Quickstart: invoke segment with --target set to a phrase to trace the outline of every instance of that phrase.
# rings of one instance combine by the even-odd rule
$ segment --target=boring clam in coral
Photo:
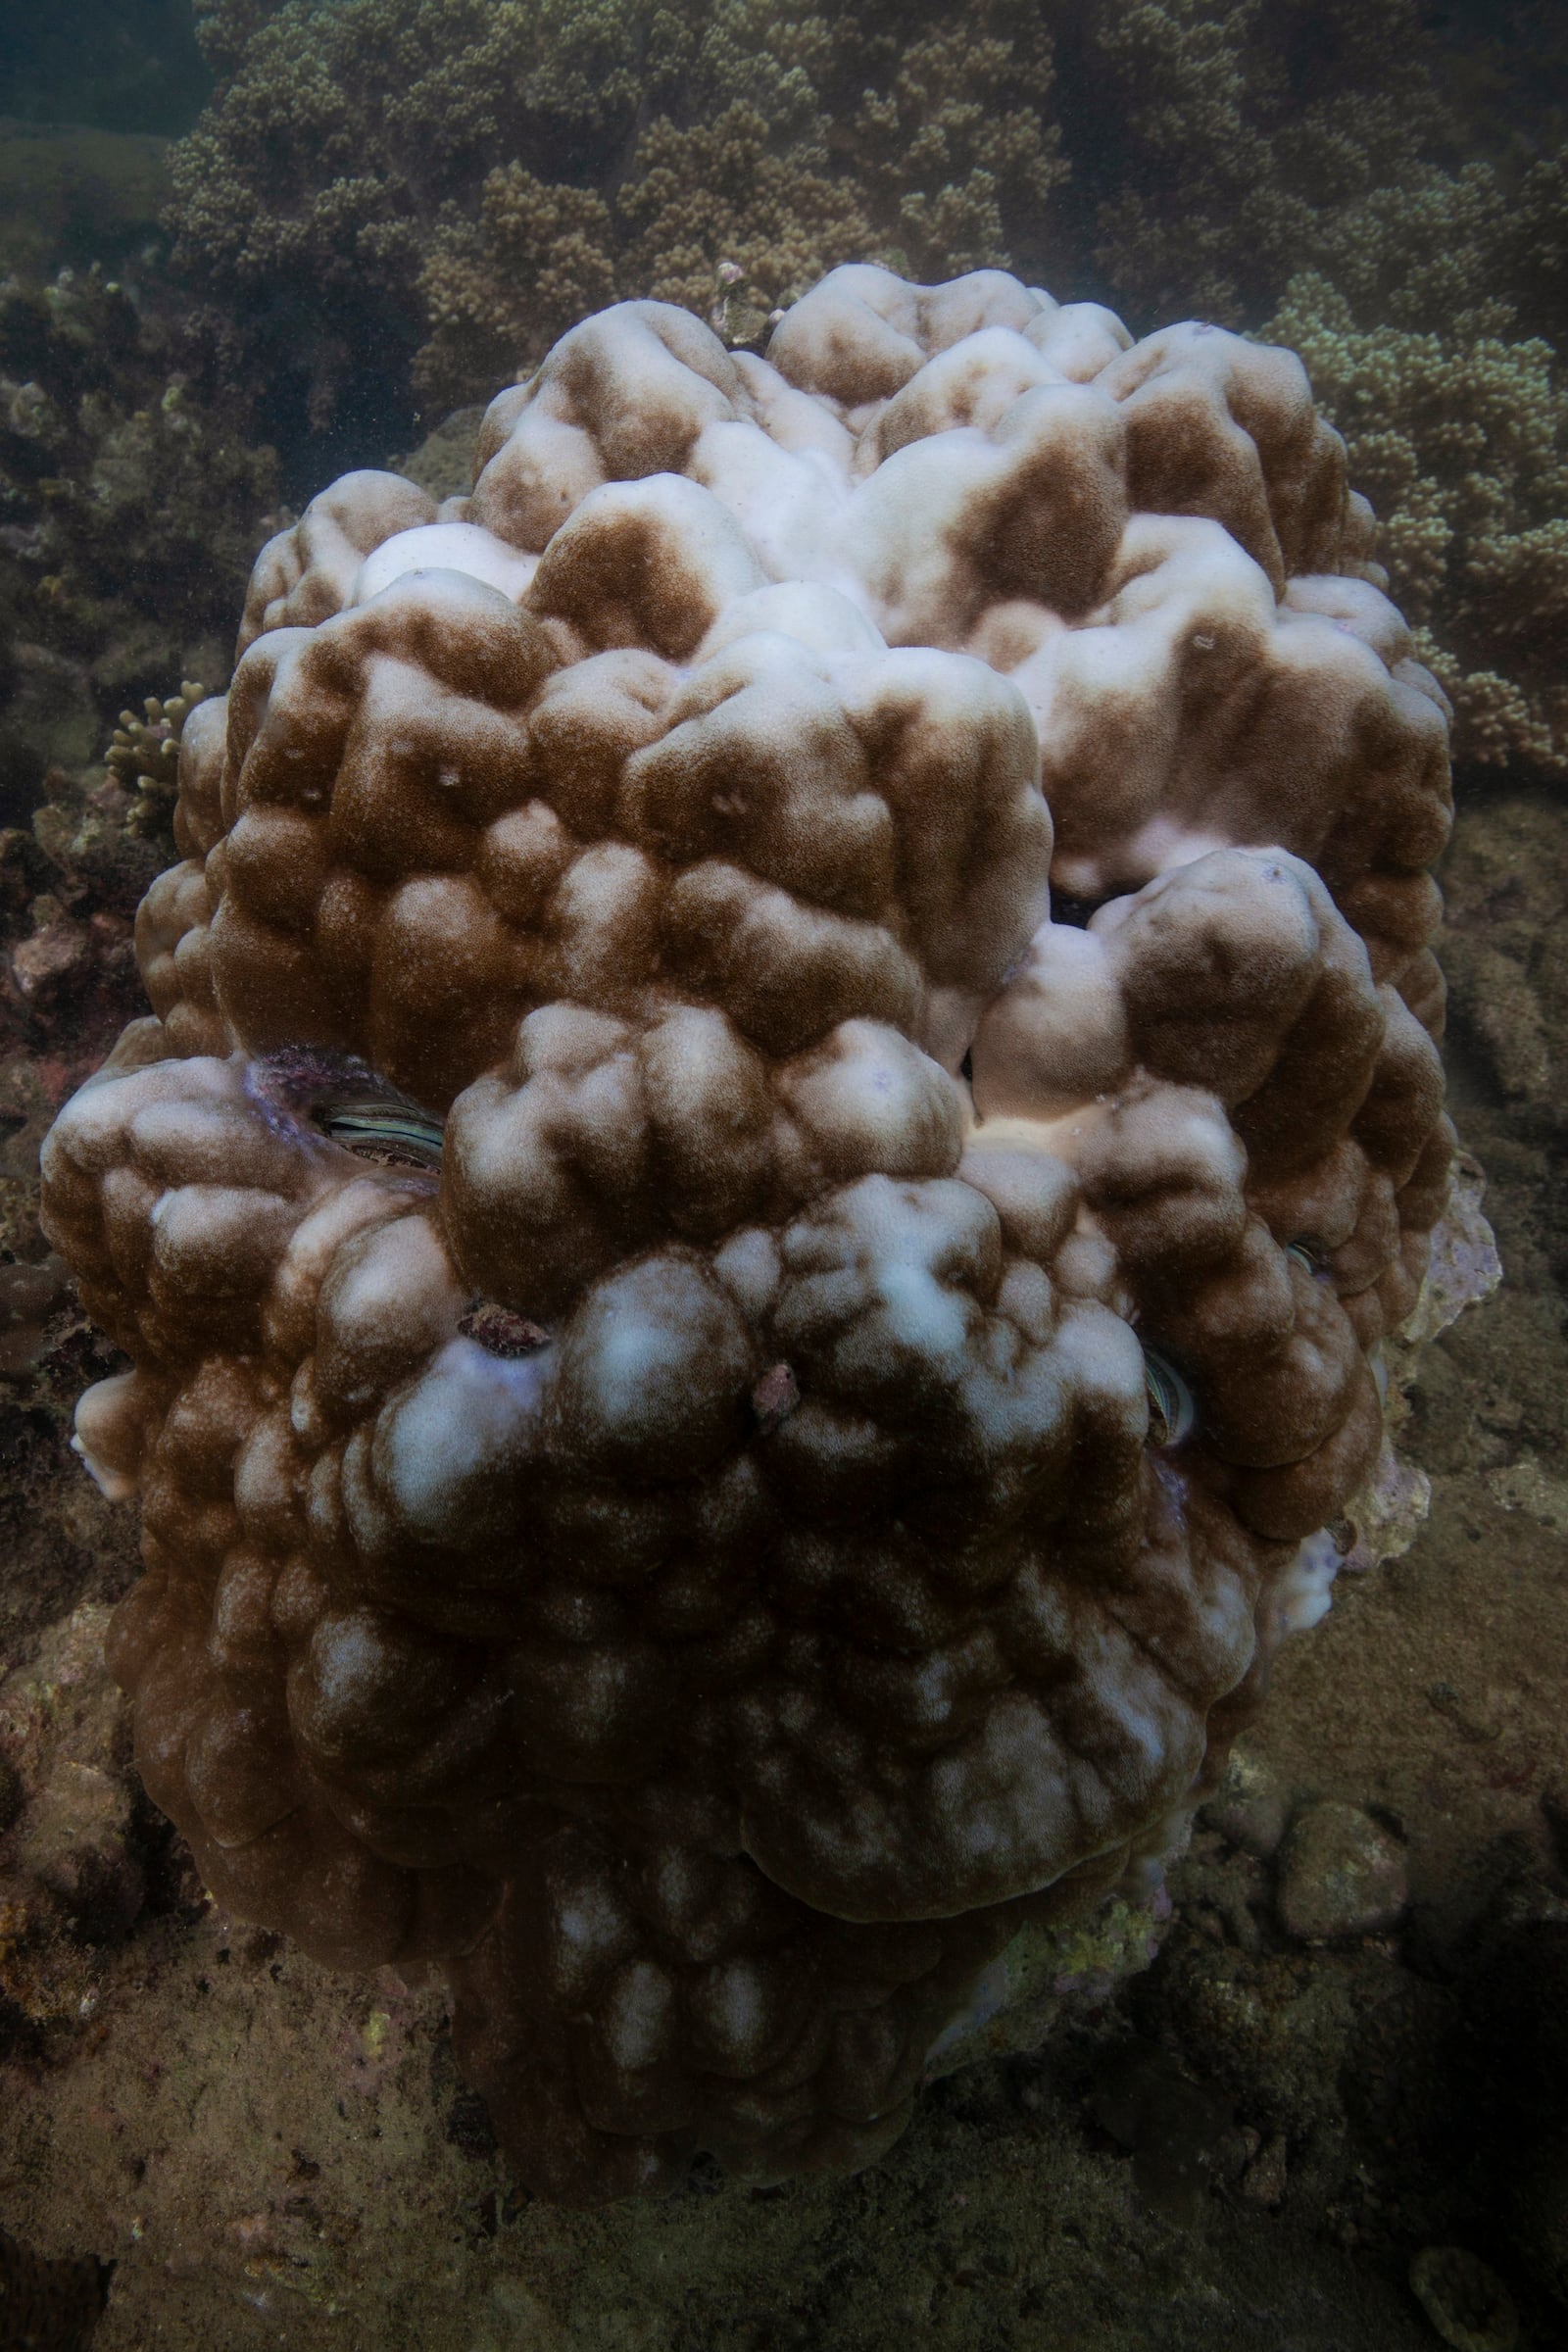
[[[345,477],[259,558],[232,688],[184,721],[174,866],[147,894],[137,943],[153,1010],[61,1116],[46,1149],[46,1230],[135,1368],[82,1398],[77,1442],[109,1492],[141,1494],[146,1571],[112,1635],[145,1777],[222,1900],[344,1967],[436,1958],[451,1981],[459,2054],[523,2179],[582,2201],[678,2181],[697,2149],[750,2179],[865,2161],[899,2132],[930,2053],[1018,1932],[1072,1916],[1161,1851],[1252,1707],[1280,1634],[1316,1605],[1315,1533],[1342,1513],[1381,1446],[1378,1344],[1412,1308],[1448,1186],[1430,867],[1449,824],[1445,707],[1367,572],[1368,521],[1294,359],[1190,324],[1134,343],[1115,318],[989,271],[930,289],[859,267],[836,270],[782,318],[765,358],[733,354],[687,313],[632,303],[586,320],[488,411],[472,496],[440,509],[396,475]]]

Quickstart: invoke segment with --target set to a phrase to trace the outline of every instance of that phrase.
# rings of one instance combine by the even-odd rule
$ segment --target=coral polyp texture
[[[676,2183],[699,2149],[750,2179],[863,2162],[897,2135],[933,2048],[1019,1930],[1080,1913],[1163,1852],[1252,1707],[1281,1633],[1321,1609],[1327,1538],[1380,1452],[1379,1343],[1415,1301],[1448,1185],[1431,866],[1449,825],[1445,703],[1366,570],[1369,521],[1293,358],[1190,324],[1135,344],[1114,317],[986,271],[931,289],[848,267],[787,313],[765,358],[734,353],[685,311],[636,302],[587,319],[488,412],[472,497],[440,508],[397,475],[348,475],[259,558],[232,688],[184,720],[173,867],[142,905],[137,947],[154,1009],[62,1115],[46,1148],[46,1229],[134,1368],[82,1398],[77,1443],[110,1493],[142,1495],[146,1571],[112,1633],[144,1776],[220,1899],[335,1964],[444,1963],[460,2057],[525,2181],[574,2201]]]

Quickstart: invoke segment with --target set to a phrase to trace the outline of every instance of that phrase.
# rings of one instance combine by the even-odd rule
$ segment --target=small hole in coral
[[[460,1334],[471,1340],[494,1355],[506,1359],[521,1358],[549,1345],[550,1333],[545,1327],[497,1302],[477,1300],[472,1302],[459,1323]]]
[[[1117,894],[1108,893],[1099,897],[1079,896],[1053,890],[1051,901],[1051,919],[1054,925],[1086,928],[1094,915]]]

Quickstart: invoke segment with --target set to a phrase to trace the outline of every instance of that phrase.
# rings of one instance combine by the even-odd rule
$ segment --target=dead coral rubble
[[[142,1496],[146,1574],[112,1634],[146,1780],[221,1899],[343,1966],[431,1955],[448,1969],[461,2057],[527,2181],[573,2200],[669,2184],[701,2148],[751,2178],[864,2162],[901,2130],[931,2047],[1020,1926],[1064,1915],[1158,1855],[1251,1709],[1282,1632],[1322,1608],[1322,1543],[1380,1449],[1377,1345],[1411,1310],[1448,1185],[1430,866],[1448,830],[1446,712],[1399,615],[1367,578],[1368,521],[1296,361],[1214,330],[1178,326],[1136,344],[1116,318],[987,271],[930,289],[851,268],[789,311],[763,359],[731,352],[682,309],[636,303],[588,319],[488,413],[474,495],[440,508],[397,475],[348,475],[258,559],[233,687],[184,722],[174,865],[143,902],[136,945],[154,1008],[61,1118],[46,1149],[46,1228],[135,1369],[87,1393],[77,1435],[106,1494]]]

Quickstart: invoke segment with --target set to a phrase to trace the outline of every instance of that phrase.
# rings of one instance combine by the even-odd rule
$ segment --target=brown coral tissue
[[[901,2131],[932,2046],[1020,1926],[1068,1914],[1157,1856],[1251,1706],[1280,1634],[1321,1606],[1323,1543],[1382,1444],[1378,1345],[1415,1300],[1448,1182],[1431,866],[1449,825],[1446,706],[1368,569],[1368,518],[1294,358],[1196,325],[1134,341],[1113,316],[985,271],[929,289],[858,266],[835,270],[782,318],[765,358],[732,353],[686,312],[631,302],[587,319],[489,410],[472,496],[438,509],[402,478],[364,471],[335,483],[257,562],[231,692],[192,710],[181,740],[176,863],[144,900],[136,943],[153,1008],[62,1114],[46,1147],[46,1232],[133,1367],[83,1396],[76,1443],[109,1493],[141,1497],[146,1570],[112,1632],[143,1775],[222,1901],[342,1967],[437,1959],[451,1981],[459,2056],[527,2183],[577,2202],[678,2183],[697,2150],[744,2180],[866,2162]]]

